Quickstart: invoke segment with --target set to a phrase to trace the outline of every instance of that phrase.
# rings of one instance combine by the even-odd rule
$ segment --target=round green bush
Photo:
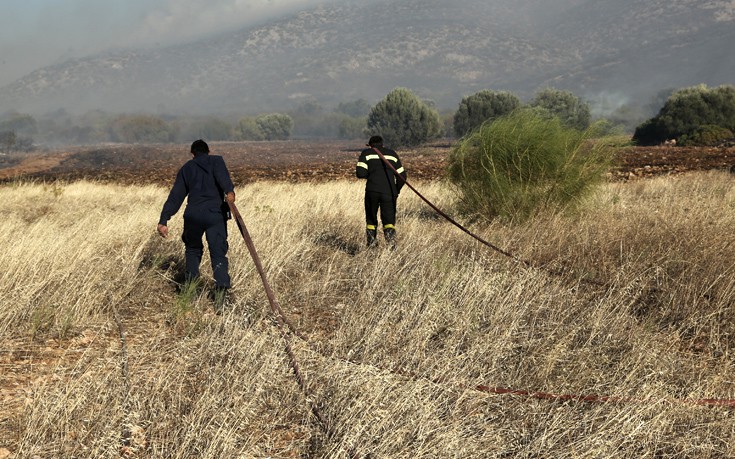
[[[678,139],[683,136],[689,136],[698,129],[706,125],[718,126],[735,132],[735,85],[725,85],[714,88],[708,88],[705,84],[678,90],[671,95],[657,115],[641,124],[634,133],[633,140],[640,145],[656,145],[671,139]]]
[[[683,146],[713,146],[721,143],[734,137],[733,132],[726,128],[714,125],[704,125],[687,134],[680,136],[676,143]]]
[[[521,222],[541,210],[555,210],[576,205],[583,196],[604,179],[604,174],[608,171],[612,157],[611,147],[605,142],[596,138],[596,125],[584,131],[568,127],[557,118],[533,109],[521,109],[482,126],[464,139],[454,148],[449,158],[448,177],[458,193],[462,210],[488,218],[499,217]]]

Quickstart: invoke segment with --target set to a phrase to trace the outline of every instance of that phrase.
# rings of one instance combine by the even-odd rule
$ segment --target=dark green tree
[[[472,95],[464,97],[460,103],[453,120],[453,127],[455,136],[460,137],[477,128],[485,122],[507,114],[520,107],[521,103],[519,98],[512,93],[503,91],[499,92],[488,90],[482,90]]]
[[[220,141],[231,140],[233,133],[233,128],[229,123],[221,118],[213,116],[202,116],[183,120],[179,123],[181,127],[178,133],[178,137],[182,140],[188,141],[192,139],[205,139],[213,141]]]
[[[239,140],[260,141],[265,140],[265,135],[256,121],[256,117],[244,117],[239,120],[235,130],[237,139]]]
[[[277,113],[270,114],[267,114],[256,117],[255,122],[263,133],[265,140],[285,140],[290,137],[293,126],[293,120],[289,115]]]
[[[715,146],[734,137],[733,131],[719,126],[707,125],[703,125],[679,137],[676,143],[683,146]]]
[[[546,88],[537,92],[530,106],[542,109],[559,118],[564,125],[580,130],[585,130],[590,126],[591,116],[589,104],[569,91],[565,91],[553,88]]]
[[[707,125],[723,128],[730,131],[735,132],[735,85],[724,85],[713,89],[703,85],[680,89],[672,94],[656,116],[646,121],[636,128],[633,140],[642,145],[655,145],[670,139],[678,139],[684,136],[691,137],[696,135],[696,131]]]
[[[439,137],[442,131],[442,125],[437,111],[429,106],[406,88],[395,88],[373,107],[368,116],[366,135],[381,135],[387,145],[395,147],[407,147],[419,145],[429,140]]]

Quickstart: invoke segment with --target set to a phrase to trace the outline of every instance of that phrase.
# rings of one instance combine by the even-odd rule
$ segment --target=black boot
[[[221,287],[216,287],[214,291],[213,298],[215,313],[219,315],[223,313],[227,305],[228,301],[228,289]]]
[[[368,248],[373,247],[377,244],[377,229],[367,229],[366,231],[367,243]]]
[[[384,231],[384,236],[386,240],[386,242],[388,246],[391,250],[395,250],[396,248],[396,232],[394,228],[385,228]]]

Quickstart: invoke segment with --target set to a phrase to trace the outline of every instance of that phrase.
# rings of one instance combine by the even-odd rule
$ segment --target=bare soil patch
[[[50,180],[68,180],[87,179],[128,184],[171,183],[179,167],[189,159],[188,145],[120,145],[85,146],[32,155],[21,161],[0,163],[0,181],[22,178]],[[210,142],[211,153],[223,156],[231,172],[236,185],[262,180],[287,181],[324,181],[354,177],[355,163],[363,147],[359,142],[333,141],[284,141],[280,142]],[[431,179],[440,177],[443,173],[445,160],[450,148],[448,142],[400,152],[403,160],[407,165],[412,178]]]
[[[655,147],[632,147],[621,149],[618,153],[618,164],[612,174],[615,179],[623,180],[664,175],[680,174],[691,171],[719,169],[729,170],[735,163],[735,147],[691,147],[657,146]]]
[[[129,184],[171,184],[179,167],[189,159],[188,146],[179,144],[139,145],[120,144],[66,148],[46,152],[5,157],[0,163],[0,182],[20,178],[50,180],[69,180],[86,179]],[[311,141],[301,140],[273,142],[211,142],[212,154],[223,155],[237,185],[262,180],[297,182],[304,181],[325,181],[354,178],[354,164],[363,147],[359,142],[337,141]],[[662,146],[658,147],[630,147],[617,149],[616,165],[611,174],[611,180],[625,180],[662,175],[678,174],[695,170],[728,169],[735,164],[735,147],[691,147]],[[452,146],[448,141],[400,151],[401,157],[412,179],[436,180],[443,177],[447,158]]]

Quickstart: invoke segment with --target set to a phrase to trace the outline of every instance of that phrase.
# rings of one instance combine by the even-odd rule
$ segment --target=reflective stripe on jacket
[[[379,155],[371,147],[362,151],[358,160],[356,167],[356,177],[363,179],[367,179],[366,187],[366,191],[377,192],[397,196],[402,188],[404,181],[396,178],[392,169],[383,163]],[[384,147],[377,147],[384,156],[405,180],[407,175],[398,155],[395,151]]]

